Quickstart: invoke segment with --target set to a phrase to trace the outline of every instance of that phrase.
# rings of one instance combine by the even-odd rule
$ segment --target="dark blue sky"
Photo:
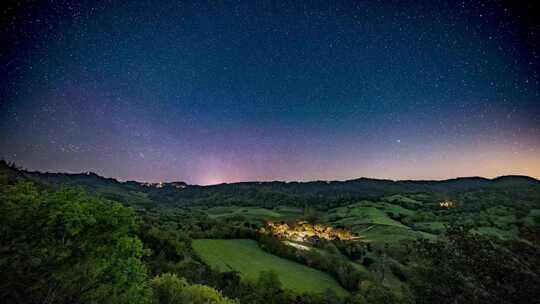
[[[0,55],[0,156],[30,169],[73,172],[94,171],[105,176],[141,180],[181,180],[201,184],[247,180],[277,180],[345,179],[362,176],[392,178],[442,178],[470,175],[526,174],[540,178],[540,141],[539,28],[531,6],[495,1],[361,1],[299,1],[279,3],[275,1],[43,1],[35,4],[9,0],[2,11],[2,47]]]

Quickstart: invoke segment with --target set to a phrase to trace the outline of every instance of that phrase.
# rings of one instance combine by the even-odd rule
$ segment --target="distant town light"
[[[446,200],[445,201],[439,202],[440,209],[441,208],[445,208],[447,209],[455,207],[455,206],[454,202]]]

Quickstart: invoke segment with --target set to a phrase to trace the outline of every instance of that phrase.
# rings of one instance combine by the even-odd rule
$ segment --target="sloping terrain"
[[[244,239],[228,240],[203,239],[199,240],[194,240],[192,246],[197,253],[206,263],[223,271],[238,271],[243,278],[254,281],[257,280],[261,271],[273,271],[278,275],[280,280],[284,287],[298,292],[309,292],[320,293],[330,289],[342,295],[347,293],[330,275],[306,266],[265,252],[259,248],[256,241]]]
[[[473,210],[495,204],[527,209],[540,208],[540,181],[529,177],[519,176],[505,176],[493,179],[477,178],[461,178],[439,181],[396,181],[362,178],[345,181],[281,182],[248,182],[207,186],[187,185],[181,182],[163,183],[158,186],[135,182],[120,182],[114,179],[102,177],[94,173],[71,174],[31,172],[9,166],[5,161],[0,161],[0,178],[10,179],[23,178],[54,187],[63,185],[80,186],[107,198],[119,200],[140,208],[150,209],[161,206],[194,206],[198,205],[217,206],[251,206],[269,208],[280,206],[298,207],[313,206],[329,209],[364,200],[379,200],[383,198],[389,203],[408,208],[414,208],[414,204],[430,204],[435,206],[440,200],[449,199],[459,201],[462,208]]]

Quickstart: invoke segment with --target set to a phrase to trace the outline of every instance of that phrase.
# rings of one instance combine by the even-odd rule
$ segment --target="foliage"
[[[222,296],[220,292],[210,287],[198,284],[189,284],[185,279],[177,277],[175,274],[165,273],[152,279],[151,283],[154,293],[154,303],[159,304],[233,304],[237,302]]]
[[[88,195],[80,190],[65,188],[56,192],[39,191],[32,183],[20,182],[13,186],[6,186],[0,195],[0,216],[2,245],[0,249],[1,295],[2,302],[21,303],[70,303],[74,302],[87,303],[105,302],[116,303],[148,303],[151,292],[147,283],[146,270],[141,261],[143,250],[141,241],[134,235],[135,225],[134,211],[119,204],[102,200]]]
[[[415,244],[415,253],[413,271],[414,279],[411,284],[418,303],[525,303],[540,296],[540,273],[539,262],[540,252],[538,247],[519,241],[504,241],[494,238],[470,233],[462,227],[452,227],[443,238],[433,242],[422,240]]]
[[[34,182],[54,187],[64,185],[81,186],[90,191],[108,198],[124,201],[140,209],[149,210],[165,206],[245,206],[271,208],[282,206],[306,207],[325,210],[348,205],[352,202],[368,199],[377,199],[382,198],[386,201],[413,210],[419,209],[418,203],[435,205],[441,198],[450,198],[459,202],[460,210],[477,211],[497,205],[501,205],[516,208],[521,212],[540,207],[540,181],[522,176],[506,176],[490,180],[481,178],[461,178],[443,181],[394,181],[363,178],[345,181],[335,181],[331,182],[319,181],[301,183],[297,182],[251,182],[202,186],[186,185],[182,183],[167,183],[161,188],[149,187],[137,182],[122,182],[101,177],[93,173],[72,174],[29,172],[0,160],[0,181],[23,177]],[[177,184],[182,184],[182,188],[177,188]]]
[[[410,303],[410,299],[390,290],[386,287],[380,284],[375,283],[371,281],[362,281],[359,287],[359,291],[356,297],[361,298],[368,304],[381,304],[392,303],[396,304],[403,303]],[[365,303],[358,299],[356,300],[360,303]]]
[[[191,239],[184,233],[172,227],[162,226],[158,224],[153,224],[148,220],[142,223],[138,231],[138,236],[143,242],[145,246],[149,251],[149,254],[143,259],[152,274],[156,274],[170,272],[177,272],[181,267],[181,263],[190,259],[192,255],[191,244]]]
[[[494,179],[466,178],[445,181],[399,182],[365,179],[337,182],[284,183],[280,182],[224,184],[206,187],[164,182],[159,188],[136,182],[121,182],[91,173],[69,174],[29,172],[14,165],[0,162],[0,302],[13,303],[203,303],[230,303],[234,301],[251,304],[284,303],[410,303],[410,289],[417,303],[517,303],[533,301],[538,298],[540,265],[540,182],[531,178],[511,176]],[[273,237],[257,233],[262,223],[270,219],[292,221],[301,219],[351,230],[360,236],[360,241],[320,240],[294,248]],[[440,209],[438,203],[444,199],[456,202],[456,208]],[[95,196],[62,185],[79,186]],[[136,212],[108,199],[117,200],[135,208]],[[455,222],[470,228],[456,229]],[[146,269],[155,277],[148,280]]]

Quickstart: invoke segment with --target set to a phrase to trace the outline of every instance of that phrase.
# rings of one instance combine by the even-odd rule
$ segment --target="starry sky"
[[[0,157],[31,170],[73,172],[91,171],[122,180],[157,181],[180,180],[197,184],[260,180],[327,180],[366,177],[397,179],[441,179],[462,176],[493,177],[506,174],[522,174],[540,178],[540,17],[532,14],[538,5],[498,1],[83,1],[7,1],[1,1],[0,54]]]

